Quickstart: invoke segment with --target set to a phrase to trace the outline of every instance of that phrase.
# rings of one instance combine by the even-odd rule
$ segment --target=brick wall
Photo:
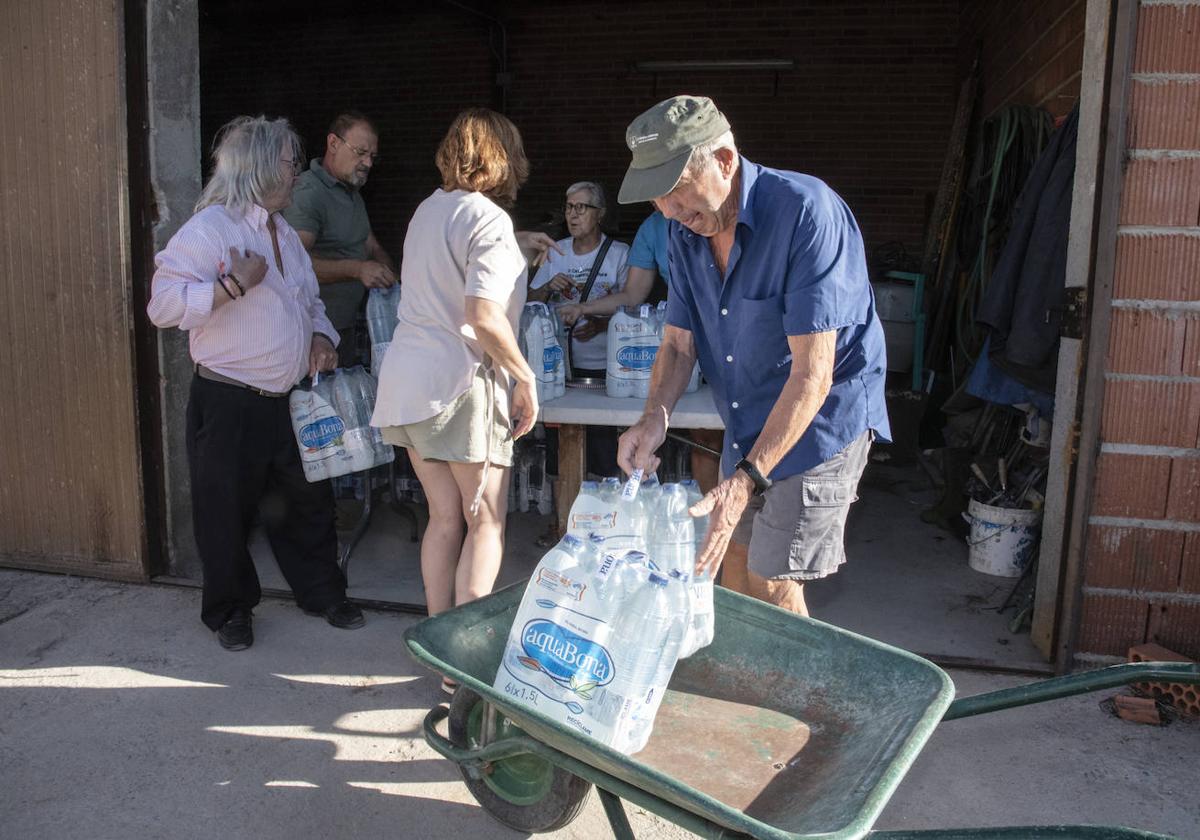
[[[980,98],[980,117],[987,117],[1006,104],[1023,104],[1041,106],[1057,117],[1068,114],[1079,96],[1084,38],[1086,0],[1014,0],[1008,3],[989,0],[966,0],[963,4],[959,40],[959,70],[965,74],[975,57],[979,56],[981,71]]]
[[[1149,640],[1194,658],[1200,658],[1200,305],[1200,51],[1200,4],[1157,2],[1139,8],[1127,141],[1129,148],[1121,202],[1101,427],[1101,445],[1087,538],[1082,611],[1077,650],[1083,661],[1124,656],[1129,646]]]
[[[489,11],[506,20],[509,64],[508,112],[523,132],[534,171],[515,211],[520,223],[535,224],[559,210],[564,188],[575,180],[598,179],[614,193],[629,158],[622,139],[629,120],[654,102],[679,91],[711,94],[730,117],[744,152],[763,163],[810,172],[830,182],[850,203],[870,245],[899,240],[919,254],[929,205],[938,183],[956,97],[958,3],[953,0],[865,1],[843,4],[774,0],[747,5],[724,0],[638,2],[567,0],[550,7],[528,0],[490,4]],[[410,4],[357,3],[344,9],[310,2],[241,4],[228,0],[202,1],[201,76],[202,129],[206,144],[223,121],[238,113],[263,111],[292,117],[317,156],[332,112],[349,104],[371,114],[381,125],[381,150],[385,156],[364,191],[378,237],[397,254],[411,209],[438,183],[432,155],[453,114],[466,105],[494,103],[496,59],[491,55],[487,22],[444,3]],[[795,61],[793,71],[650,75],[634,70],[636,61],[733,59],[778,58]],[[628,236],[648,210],[644,204],[619,211],[619,229]]]

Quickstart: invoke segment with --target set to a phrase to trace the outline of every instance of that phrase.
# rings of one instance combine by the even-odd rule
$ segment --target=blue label
[[[302,427],[299,436],[301,444],[308,450],[319,450],[339,440],[344,433],[345,427],[341,418],[337,416],[331,416],[316,421]]]
[[[624,368],[631,370],[648,371],[653,367],[657,351],[657,346],[644,346],[630,345],[619,349],[616,356],[617,362]]]
[[[522,633],[522,647],[526,655],[537,662],[541,669],[557,683],[570,683],[574,686],[590,683],[605,685],[613,679],[613,664],[609,652],[602,646],[545,619],[536,619],[527,623]]]
[[[557,371],[563,360],[563,350],[556,344],[544,349],[543,358],[543,369],[545,373],[552,373]]]

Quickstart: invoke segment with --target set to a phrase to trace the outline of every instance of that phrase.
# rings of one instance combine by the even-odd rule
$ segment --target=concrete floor
[[[418,733],[421,717],[442,697],[431,678],[404,653],[400,634],[415,618],[388,612],[370,612],[364,629],[339,632],[282,600],[266,600],[256,612],[256,645],[246,652],[225,653],[198,621],[199,591],[178,587],[136,586],[0,569],[0,837],[93,840],[239,838],[517,837],[491,820],[471,799],[453,766],[427,748]],[[944,724],[938,728],[875,826],[892,829],[1063,823],[1123,824],[1185,838],[1200,838],[1200,724],[1182,721],[1155,728],[1120,721],[1098,705],[1111,691]],[[578,820],[551,838],[610,837],[594,795]],[[951,671],[961,695],[1025,682],[1010,676]],[[634,811],[631,822],[640,838],[681,838],[689,835],[653,816]]]
[[[808,586],[807,597],[814,617],[929,657],[976,660],[1015,668],[1048,669],[1026,633],[1010,634],[1007,625],[1014,612],[996,613],[1015,581],[974,572],[968,565],[966,542],[920,520],[920,513],[936,500],[920,467],[871,464],[859,488],[860,500],[853,506],[847,528],[847,563],[837,574]],[[410,542],[409,526],[385,504],[378,503],[368,531],[352,555],[348,575],[351,596],[370,601],[424,604],[417,543]],[[498,586],[527,578],[545,550],[533,541],[547,529],[552,518],[529,513],[509,517],[505,559]],[[251,546],[264,587],[288,591],[261,533]]]

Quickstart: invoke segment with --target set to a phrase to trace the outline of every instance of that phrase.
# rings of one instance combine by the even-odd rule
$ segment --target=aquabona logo
[[[630,345],[619,349],[616,355],[617,362],[625,369],[647,371],[653,367],[658,347],[652,346]]]
[[[609,683],[614,675],[613,663],[609,652],[601,645],[591,641],[546,619],[535,619],[526,624],[522,634],[522,647],[527,657],[536,662],[540,669],[560,684],[587,685],[589,689]]]
[[[337,441],[344,433],[345,427],[341,418],[337,416],[331,416],[317,420],[302,427],[300,431],[300,443],[309,450],[319,450]]]

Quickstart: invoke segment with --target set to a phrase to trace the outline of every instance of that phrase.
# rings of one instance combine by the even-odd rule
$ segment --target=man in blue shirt
[[[692,508],[693,514],[710,516],[710,530],[697,559],[697,572],[715,573],[724,564],[723,585],[806,615],[802,583],[834,573],[844,560],[844,525],[874,437],[890,437],[884,401],[885,356],[883,335],[869,283],[862,236],[848,207],[826,184],[810,176],[759,166],[739,155],[727,120],[707,97],[677,96],[658,104],[630,123],[626,139],[633,156],[618,197],[623,204],[651,200],[669,221],[668,256],[672,278],[664,333],[642,419],[621,437],[617,459],[624,470],[655,468],[673,409],[697,357],[725,424],[721,483]]]

